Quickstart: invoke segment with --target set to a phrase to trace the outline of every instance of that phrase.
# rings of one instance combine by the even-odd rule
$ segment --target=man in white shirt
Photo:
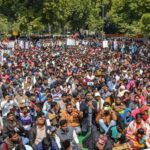
[[[1,102],[2,116],[4,117],[8,116],[6,115],[11,111],[9,110],[15,107],[13,106],[18,106],[17,102],[15,100],[11,100],[11,97],[8,93],[6,96],[5,94],[3,101]]]

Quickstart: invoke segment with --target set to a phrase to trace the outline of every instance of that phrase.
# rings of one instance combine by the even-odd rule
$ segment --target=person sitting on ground
[[[76,110],[78,109],[73,108],[72,104],[70,103],[69,102],[66,106],[66,111],[62,111],[60,115],[62,119],[66,119],[67,121],[68,126],[70,126],[74,128],[77,134],[81,133],[80,120],[81,120],[83,116],[83,112]]]
[[[76,132],[72,127],[68,126],[67,125],[67,120],[63,119],[65,120],[60,120],[60,128],[58,128],[57,132],[56,132],[58,136],[60,139],[61,143],[65,141],[65,140],[69,140],[72,144],[73,148],[73,150],[79,150],[80,149],[79,140],[77,136]]]
[[[22,142],[21,138],[17,132],[15,131],[10,131],[9,133],[8,131],[8,136],[9,137],[5,138],[3,145],[4,144],[3,146],[8,150],[11,150],[19,144],[23,143]]]
[[[108,132],[109,128],[116,125],[117,118],[116,114],[112,109],[111,111],[111,107],[109,103],[107,102],[105,102],[103,107],[105,108],[103,109],[102,109],[98,115],[96,121],[97,119],[97,123],[99,123],[100,131],[105,133],[106,134]]]

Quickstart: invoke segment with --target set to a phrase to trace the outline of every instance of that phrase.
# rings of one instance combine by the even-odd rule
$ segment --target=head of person
[[[35,111],[37,112],[41,112],[42,107],[42,103],[36,103],[34,106]]]
[[[148,85],[146,89],[149,94],[150,94],[150,85]]]
[[[114,77],[112,80],[112,83],[116,83],[116,79]]]
[[[67,125],[67,121],[68,120],[64,119],[59,121],[61,122],[58,124],[60,124],[60,128],[64,131],[67,131],[68,127]]]
[[[48,80],[49,79],[45,78],[43,80],[44,85],[48,85]]]
[[[92,96],[93,95],[89,92],[87,92],[86,95],[86,99],[90,99]]]
[[[62,142],[61,147],[62,145],[62,150],[73,150],[73,149],[69,140],[66,140]]]
[[[101,93],[97,92],[95,94],[95,99],[98,100],[100,99],[100,94]]]
[[[23,96],[23,89],[19,89],[18,91],[18,95]]]
[[[39,85],[41,85],[43,81],[42,82],[42,78],[39,78],[37,82],[38,82]]]
[[[47,102],[50,103],[52,102],[52,95],[49,93],[48,92],[47,98]]]
[[[11,99],[11,96],[10,95],[6,93],[4,96],[4,99],[8,101],[12,100]]]
[[[136,95],[134,99],[135,102],[138,103],[139,103],[140,98],[139,95]]]
[[[59,92],[60,88],[59,84],[56,84],[54,87],[56,92]]]
[[[8,131],[8,136],[11,141],[15,143],[16,142],[19,140],[19,136],[17,132],[15,131],[10,131],[9,133]]]
[[[142,139],[145,134],[145,132],[143,128],[139,128],[141,129],[138,129],[136,134],[137,138]]]
[[[148,95],[147,96],[146,101],[148,106],[150,106],[150,94]]]
[[[82,90],[82,86],[80,85],[78,85],[77,88],[78,91],[81,91]]]
[[[68,94],[64,93],[63,92],[62,97],[63,102],[66,102],[67,100],[67,95]]]
[[[50,138],[46,137],[42,140],[42,146],[43,150],[47,150],[51,149],[51,142]]]
[[[73,109],[73,107],[71,103],[67,103],[69,104],[66,104],[66,109],[69,114],[72,113]]]
[[[108,86],[105,85],[103,88],[106,93],[108,90]]]
[[[120,105],[121,103],[121,98],[120,97],[116,97],[115,99],[115,103],[116,105]]]
[[[149,107],[145,105],[143,105],[140,109],[140,111],[142,115],[143,120],[146,121],[149,117],[148,110],[149,112]]]
[[[125,92],[124,95],[125,98],[129,98],[129,92]]]
[[[92,71],[90,69],[88,72],[89,77],[90,76],[92,76]]]
[[[22,144],[20,144],[16,146],[15,149],[12,150],[26,150],[26,147]]]
[[[141,124],[142,120],[142,116],[139,112],[137,115],[136,113],[135,120],[137,124]]]
[[[35,102],[36,101],[36,97],[35,94],[30,94],[30,100],[31,102]]]
[[[106,102],[104,102],[103,107],[104,111],[104,115],[107,115],[105,116],[109,115],[110,109],[111,111],[111,107],[110,103]]]
[[[45,125],[45,118],[43,113],[41,112],[37,114],[36,121],[36,125],[43,126]]]
[[[7,120],[12,121],[16,120],[15,119],[14,113],[10,112],[7,114]]]
[[[23,114],[27,114],[29,111],[27,106],[21,106],[20,109]]]
[[[27,77],[27,83],[31,83],[31,77]]]
[[[51,102],[51,109],[54,109],[52,110],[57,111],[59,107],[58,106],[57,102]]]

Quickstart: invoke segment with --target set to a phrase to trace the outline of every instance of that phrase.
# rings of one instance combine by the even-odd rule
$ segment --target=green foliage
[[[147,14],[143,14],[141,20],[141,28],[144,34],[147,34],[150,38],[150,13],[145,13]]]
[[[0,32],[5,32],[3,33],[8,32],[8,21],[6,17],[2,15],[0,15]]]
[[[136,33],[140,33],[141,31],[141,27],[140,22],[142,15],[148,12],[150,12],[150,0],[113,0],[112,3],[112,7],[110,13],[110,15],[115,23],[117,24],[119,28],[119,32],[124,33],[131,33],[129,34]]]
[[[104,24],[106,30],[107,28],[107,32],[129,33],[129,34],[140,33],[149,34],[149,24],[150,0],[0,0],[0,32],[7,32],[14,31],[25,32],[30,34],[34,32],[40,33],[48,30],[48,24],[49,24],[53,33],[58,32],[65,33],[66,30],[73,31],[81,29],[79,28],[87,29],[91,31],[101,31]],[[104,13],[105,17],[103,21],[102,14],[102,4],[105,8]]]

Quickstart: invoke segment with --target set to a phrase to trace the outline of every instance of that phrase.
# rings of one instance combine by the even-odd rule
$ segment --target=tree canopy
[[[145,34],[150,35],[150,0],[0,0],[0,32],[4,32],[7,33],[13,31],[17,31],[26,33],[30,34],[31,33],[39,33],[48,32],[50,26],[52,33],[65,33],[67,30],[72,31],[76,31],[82,28],[92,31],[101,31],[103,26],[106,33],[123,33],[134,34],[141,33]],[[105,15],[103,19],[102,13]],[[104,8],[104,12],[103,12],[102,5]]]

